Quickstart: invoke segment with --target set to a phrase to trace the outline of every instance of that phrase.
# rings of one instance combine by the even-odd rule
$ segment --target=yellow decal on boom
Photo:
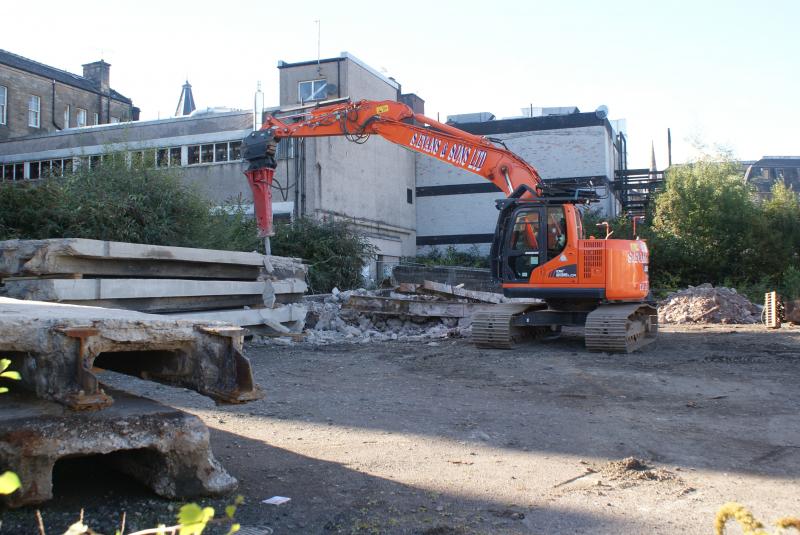
[[[377,114],[381,114],[389,111],[389,105],[381,105],[376,107],[376,112]]]

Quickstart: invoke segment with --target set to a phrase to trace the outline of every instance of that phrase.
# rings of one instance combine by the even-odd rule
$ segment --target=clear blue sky
[[[198,107],[219,106],[250,108],[257,80],[262,82],[268,106],[278,104],[278,60],[303,61],[317,58],[317,20],[321,21],[321,56],[332,57],[346,50],[401,83],[404,91],[416,93],[424,99],[428,116],[489,110],[499,117],[518,115],[524,106],[577,106],[589,112],[602,103],[609,107],[611,119],[627,119],[630,165],[648,166],[651,140],[655,143],[659,167],[666,166],[666,128],[672,127],[674,162],[695,156],[690,139],[729,146],[741,159],[756,159],[763,155],[800,155],[800,112],[796,103],[800,87],[800,2],[784,1],[567,1],[356,1],[340,2],[305,0],[300,2],[272,1],[41,1],[4,5],[0,48],[79,74],[82,64],[102,58],[111,63],[111,86],[135,101],[145,119],[174,114],[183,81],[189,75]]]

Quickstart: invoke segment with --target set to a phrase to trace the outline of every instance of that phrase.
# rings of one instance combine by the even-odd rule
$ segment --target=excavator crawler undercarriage
[[[544,304],[531,305],[519,304],[502,304],[474,314],[472,324],[472,339],[477,347],[509,349],[527,339],[536,337],[548,332],[558,332],[562,326],[584,326],[586,348],[593,351],[620,352],[628,353],[637,350],[654,341],[658,330],[657,309],[644,303],[626,304],[603,304],[590,311],[574,311],[553,309]]]

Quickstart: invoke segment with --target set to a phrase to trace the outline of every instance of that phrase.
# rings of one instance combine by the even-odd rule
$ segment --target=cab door
[[[513,212],[505,226],[505,231],[502,242],[503,246],[499,256],[501,265],[500,273],[502,282],[528,282],[534,270],[546,261],[547,247],[545,208],[541,206],[534,206],[521,208]]]

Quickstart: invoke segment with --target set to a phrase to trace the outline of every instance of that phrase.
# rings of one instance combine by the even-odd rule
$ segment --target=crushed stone
[[[734,289],[725,287],[715,287],[707,283],[695,287],[691,286],[684,290],[672,293],[659,303],[659,322],[666,324],[705,323],[738,324],[752,324],[760,322],[760,308],[752,303]]]

